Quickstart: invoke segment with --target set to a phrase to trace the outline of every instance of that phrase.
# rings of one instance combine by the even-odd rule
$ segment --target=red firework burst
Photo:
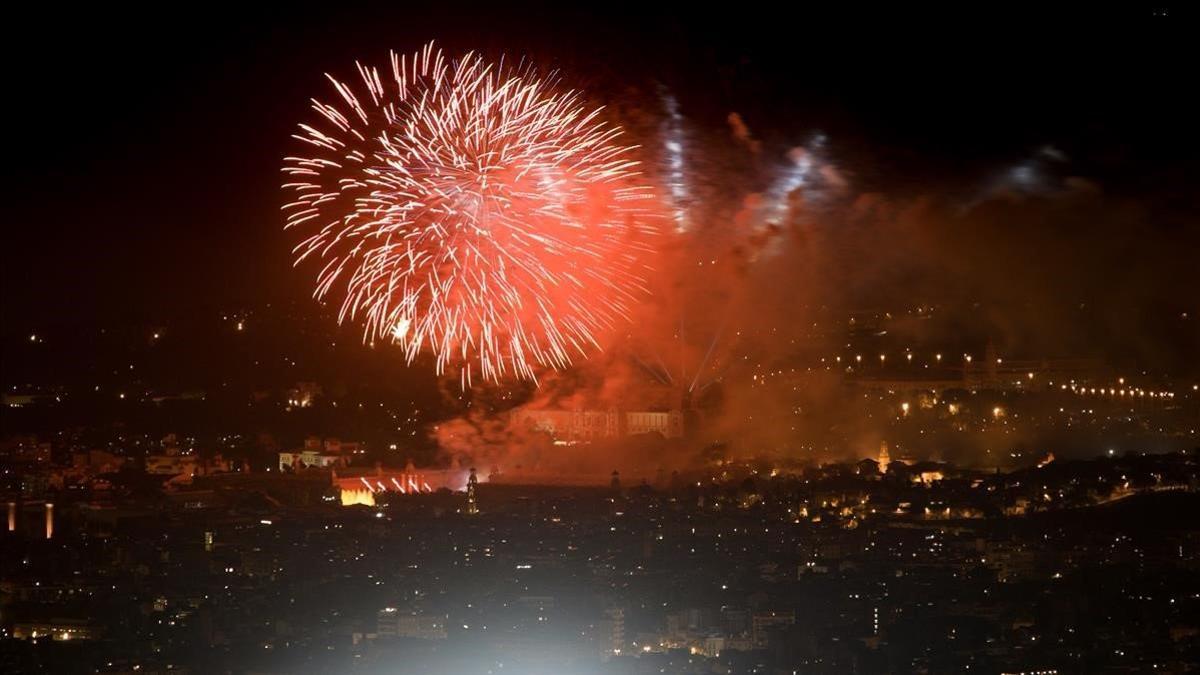
[[[656,230],[652,193],[638,182],[638,169],[630,148],[617,142],[622,130],[603,123],[575,92],[561,92],[531,70],[489,63],[473,53],[451,61],[431,44],[412,56],[391,55],[390,73],[358,65],[358,87],[328,77],[338,94],[337,105],[313,101],[319,122],[299,125],[307,153],[284,158],[287,228],[304,233],[295,250],[298,264],[313,257],[321,261],[314,296],[340,300],[339,321],[361,321],[365,341],[390,340],[402,346],[410,363],[423,350],[435,355],[438,373],[458,366],[465,387],[476,373],[495,383],[507,376],[536,380],[538,368],[561,368],[599,346],[599,338],[624,319],[643,286],[640,260],[646,236]]]

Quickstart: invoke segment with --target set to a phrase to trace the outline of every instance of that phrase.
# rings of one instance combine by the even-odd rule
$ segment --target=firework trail
[[[621,129],[602,123],[599,110],[586,109],[578,93],[557,91],[554,80],[540,77],[531,69],[489,63],[474,53],[452,61],[431,44],[411,56],[392,54],[388,71],[357,65],[359,81],[352,85],[327,75],[338,96],[333,104],[312,100],[317,123],[301,125],[296,136],[307,152],[284,159],[287,228],[303,234],[294,251],[297,265],[311,258],[321,261],[314,297],[340,299],[339,321],[362,322],[365,341],[390,340],[402,346],[409,363],[422,351],[434,354],[438,374],[457,367],[464,389],[476,374],[493,383],[509,376],[536,381],[539,368],[562,368],[600,346],[600,337],[628,316],[632,303],[645,291],[642,256],[649,248],[645,240],[657,230],[653,194],[641,184],[631,147],[620,144]]]
[[[660,93],[668,116],[663,122],[661,131],[664,141],[667,182],[677,233],[688,229],[688,205],[690,194],[685,175],[683,118],[680,112],[678,100],[663,87]]]

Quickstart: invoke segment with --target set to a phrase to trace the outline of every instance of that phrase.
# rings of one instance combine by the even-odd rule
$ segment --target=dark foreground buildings
[[[104,500],[60,492],[54,505],[13,491],[0,548],[0,672],[367,673],[1006,673],[1187,672],[1200,666],[1200,534],[1193,517],[1200,502],[1195,452],[1050,463],[1009,473],[973,472],[946,465],[908,466],[893,460],[883,470],[872,460],[773,475],[762,467],[726,464],[709,474],[667,477],[660,483],[572,489],[480,483],[473,505],[462,492],[388,494],[374,506],[342,506],[327,483],[298,476],[199,478],[185,491],[115,487]]]

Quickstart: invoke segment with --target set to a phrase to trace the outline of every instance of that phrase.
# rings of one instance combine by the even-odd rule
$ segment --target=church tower
[[[470,515],[477,515],[479,512],[477,501],[477,481],[476,470],[472,466],[467,485],[467,513]]]

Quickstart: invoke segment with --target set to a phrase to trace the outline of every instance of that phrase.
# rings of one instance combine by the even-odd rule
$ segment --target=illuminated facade
[[[458,491],[469,488],[467,471],[458,470],[417,470],[410,464],[402,470],[393,470],[378,466],[365,472],[331,471],[332,486],[338,491],[340,501],[343,506],[365,505],[376,506],[378,496],[388,493],[404,494],[408,495],[430,493],[440,489]]]
[[[279,452],[279,470],[283,472],[312,468],[329,469],[348,466],[352,455],[362,454],[364,450],[359,443],[343,442],[335,438],[328,438],[323,440],[317,437],[311,437],[306,440],[303,448],[287,452]]]
[[[517,409],[512,412],[512,421],[517,427],[547,433],[559,441],[574,442],[584,442],[616,438],[656,432],[666,438],[683,437],[683,415],[680,410],[660,411],[621,411],[614,407],[604,410],[541,410]]]
[[[86,640],[97,639],[97,631],[86,622],[67,619],[52,619],[51,621],[43,622],[17,623],[13,625],[11,634],[13,638],[23,640],[33,640],[47,638],[57,641]]]
[[[928,486],[936,482],[944,479],[944,475],[942,471],[933,470],[931,471],[923,471],[919,473],[919,475],[914,477],[913,482],[918,482]]]
[[[374,492],[365,487],[358,488],[352,487],[344,487],[340,489],[340,499],[342,506],[353,506],[357,505],[370,506],[375,506]]]
[[[279,471],[293,471],[306,468],[334,468],[346,465],[345,458],[339,454],[330,454],[320,450],[305,450],[279,453]]]

